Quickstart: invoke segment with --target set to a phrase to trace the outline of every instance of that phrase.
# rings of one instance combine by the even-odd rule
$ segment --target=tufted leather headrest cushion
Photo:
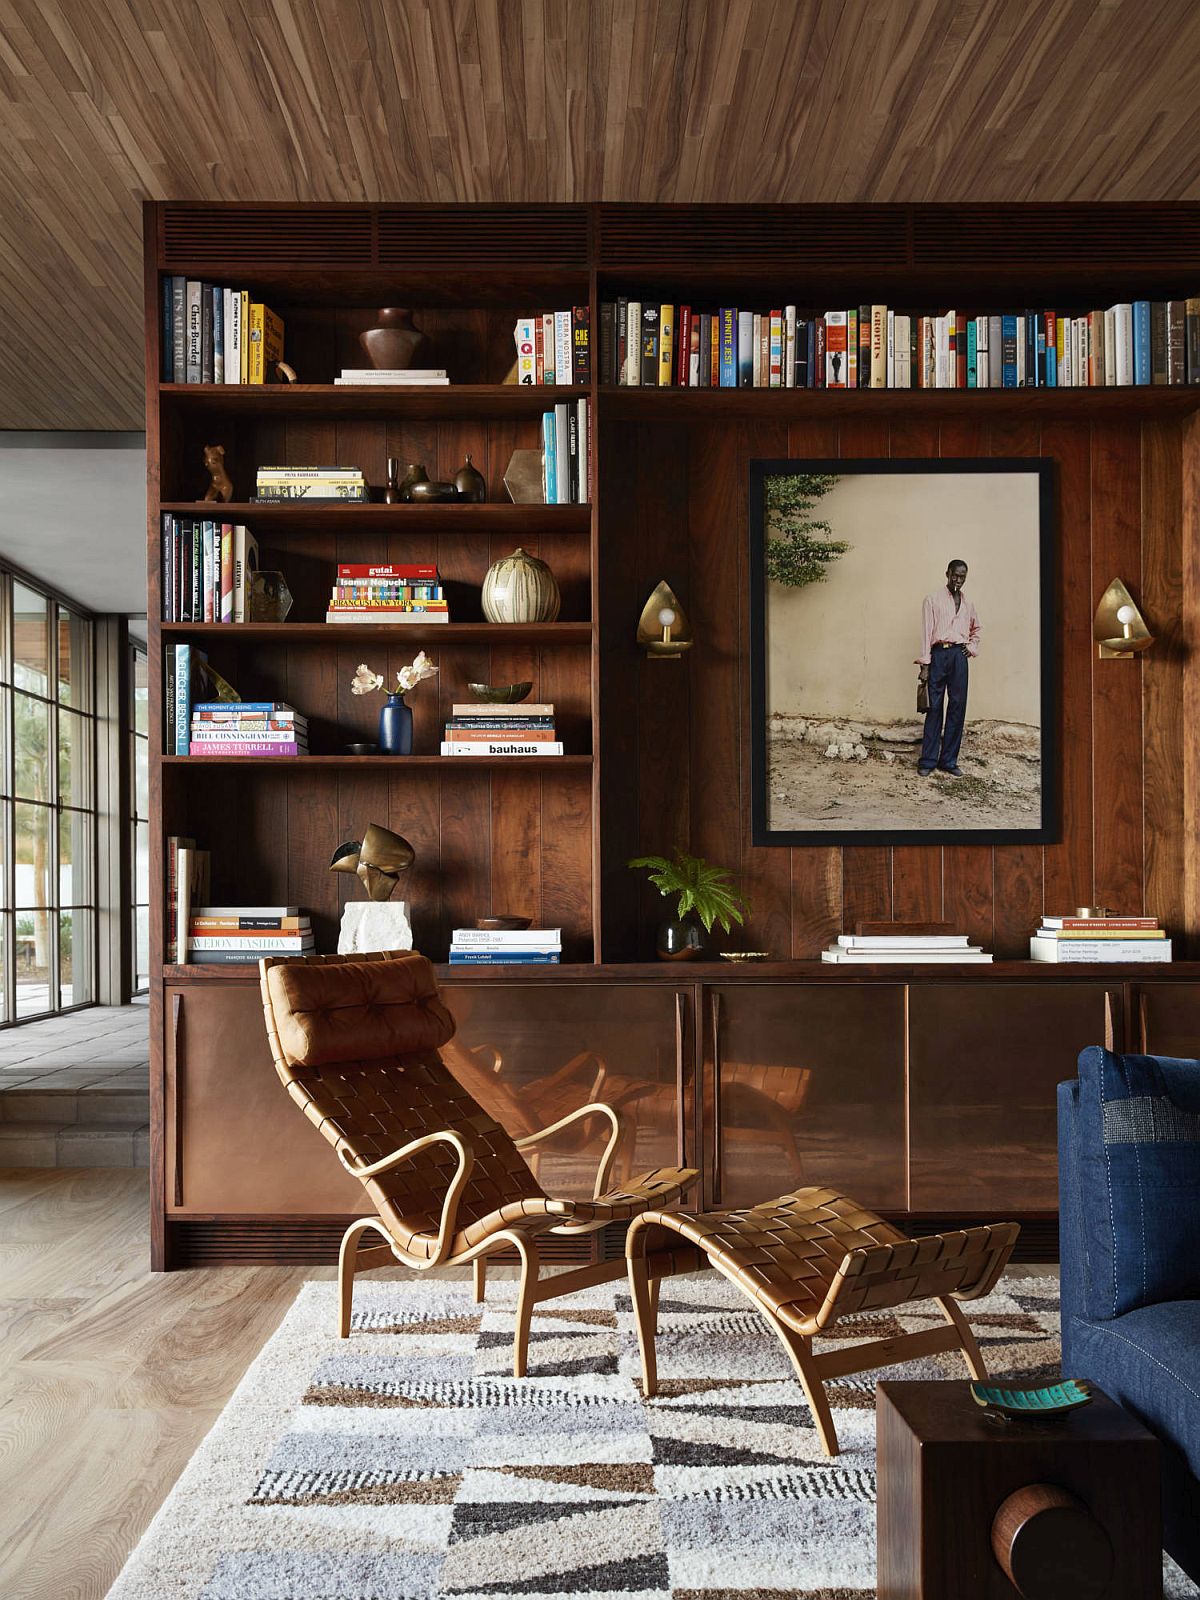
[[[364,962],[299,963],[271,966],[265,976],[280,1045],[291,1066],[317,1067],[341,1062],[375,1060],[435,1050],[454,1035],[455,1023],[440,999],[430,961],[418,953],[405,953],[392,959]]]

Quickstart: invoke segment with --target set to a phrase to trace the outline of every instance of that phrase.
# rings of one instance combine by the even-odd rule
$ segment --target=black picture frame
[[[860,845],[1041,844],[1056,842],[1060,836],[1060,792],[1057,747],[1059,681],[1057,642],[1057,542],[1055,524],[1056,472],[1052,457],[895,458],[804,458],[759,458],[749,461],[749,569],[752,843],[756,846],[776,847]],[[920,828],[772,829],[769,816],[767,666],[769,620],[766,570],[766,480],[774,475],[799,474],[920,474],[1021,473],[1037,476],[1040,687],[1040,819],[1036,826],[1017,828]]]

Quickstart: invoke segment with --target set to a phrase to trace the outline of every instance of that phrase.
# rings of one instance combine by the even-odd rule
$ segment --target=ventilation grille
[[[906,207],[849,207],[820,205],[752,208],[697,206],[663,209],[651,206],[599,207],[599,264],[603,269],[649,266],[692,272],[726,265],[747,271],[794,270],[798,266],[861,269],[868,260],[874,268],[906,265],[908,213]]]
[[[979,268],[1054,270],[1105,272],[1180,269],[1200,259],[1200,207],[1167,206],[1109,207],[1094,205],[912,208],[913,265],[917,267],[952,267],[957,263]]]
[[[371,267],[373,258],[374,217],[371,211],[361,207],[329,209],[305,206],[171,207],[164,210],[164,266],[210,267]]]
[[[587,272],[589,253],[588,213],[584,207],[449,207],[423,206],[380,210],[377,215],[379,264],[384,266],[481,268],[570,269]]]
[[[339,1222],[302,1219],[291,1221],[169,1221],[169,1256],[173,1266],[188,1267],[243,1263],[336,1264],[342,1236],[352,1217]],[[539,1254],[545,1263],[561,1265],[587,1264],[623,1253],[619,1236],[607,1240],[608,1229],[598,1234],[555,1237],[549,1234],[539,1241]],[[488,1257],[492,1264],[517,1264],[519,1259],[514,1249]]]

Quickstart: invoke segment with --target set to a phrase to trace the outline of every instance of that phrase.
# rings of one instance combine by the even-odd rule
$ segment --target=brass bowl
[[[501,685],[489,685],[471,682],[468,687],[480,703],[508,704],[517,703],[525,699],[532,689],[532,681]]]
[[[739,951],[720,951],[720,958],[734,964],[757,962],[768,960],[770,956],[770,951],[737,950]]]

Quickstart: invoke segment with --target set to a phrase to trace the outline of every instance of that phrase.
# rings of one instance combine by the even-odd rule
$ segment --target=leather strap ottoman
[[[630,1223],[626,1256],[641,1353],[643,1392],[649,1398],[657,1389],[655,1342],[659,1282],[665,1277],[712,1267],[744,1292],[782,1342],[806,1394],[825,1453],[836,1456],[839,1447],[823,1381],[945,1351],[961,1351],[972,1377],[985,1380],[987,1373],[977,1345],[958,1303],[990,1293],[1007,1263],[1020,1228],[1010,1222],[911,1239],[873,1213],[830,1188],[807,1187],[747,1209],[701,1213],[649,1210]],[[948,1325],[814,1354],[811,1340],[845,1316],[931,1299],[937,1303]]]

